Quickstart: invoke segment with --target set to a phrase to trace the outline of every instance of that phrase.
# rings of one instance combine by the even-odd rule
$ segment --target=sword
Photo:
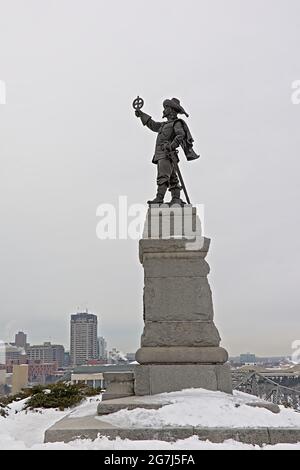
[[[187,191],[182,175],[181,171],[180,171],[178,163],[176,159],[175,157],[174,159],[174,152],[170,152],[169,151],[168,156],[173,162],[175,169],[176,172],[179,178],[182,188],[184,192],[187,203],[188,204],[190,205],[191,204]]]

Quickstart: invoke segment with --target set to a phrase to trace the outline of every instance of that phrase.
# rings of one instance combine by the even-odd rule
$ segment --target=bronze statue
[[[185,114],[188,118],[187,114],[177,98],[167,99],[163,102],[163,117],[168,120],[161,122],[156,122],[147,114],[141,110],[144,104],[143,98],[137,97],[133,103],[136,116],[140,118],[144,126],[146,126],[154,132],[158,133],[156,142],[155,153],[152,162],[157,165],[157,194],[155,198],[147,203],[150,204],[162,204],[168,187],[172,197],[170,205],[183,205],[185,204],[180,197],[180,192],[183,188],[186,197],[187,203],[190,204],[189,198],[178,165],[179,160],[178,155],[178,147],[182,147],[186,156],[187,160],[194,160],[200,157],[193,151],[193,139],[187,125],[183,119],[178,118],[178,114]]]

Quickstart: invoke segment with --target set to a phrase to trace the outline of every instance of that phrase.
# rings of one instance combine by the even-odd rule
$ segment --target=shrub
[[[0,416],[6,417],[8,412],[4,409],[10,405],[13,401],[18,401],[28,398],[24,409],[32,409],[43,408],[47,409],[52,408],[62,410],[66,408],[74,406],[79,403],[85,398],[94,396],[100,393],[102,389],[94,389],[83,384],[67,384],[63,382],[57,382],[59,383],[48,385],[37,385],[30,388],[23,389],[22,391],[15,395],[0,397]]]
[[[43,387],[39,386],[38,388],[32,389],[33,392],[26,404],[25,409],[47,408],[53,408],[61,410],[68,408],[80,403],[84,398],[94,396],[100,393],[100,389],[93,389],[85,385],[77,384],[66,384],[62,382]]]

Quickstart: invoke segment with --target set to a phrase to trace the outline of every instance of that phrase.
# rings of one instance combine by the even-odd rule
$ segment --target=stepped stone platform
[[[242,443],[262,446],[263,445],[273,445],[282,443],[287,444],[293,444],[300,443],[300,429],[290,428],[209,428],[188,426],[182,427],[146,428],[125,428],[117,427],[105,422],[104,420],[99,420],[97,416],[73,419],[64,418],[46,431],[44,442],[69,442],[76,439],[89,439],[94,440],[98,437],[107,437],[112,440],[117,438],[135,440],[156,440],[170,442],[174,442],[180,439],[186,439],[196,435],[201,440],[205,441],[207,440],[213,443],[222,443],[227,440],[231,439]]]
[[[135,396],[121,398],[102,401],[98,404],[97,414],[79,417],[72,412],[49,428],[45,433],[44,442],[69,442],[76,439],[89,439],[94,440],[100,437],[106,437],[112,440],[117,438],[135,440],[156,440],[170,442],[174,442],[180,439],[186,439],[193,436],[198,436],[199,440],[208,440],[213,443],[221,443],[230,439],[243,443],[262,446],[283,443],[300,443],[300,429],[296,428],[246,427],[242,428],[187,426],[166,426],[158,428],[152,427],[125,427],[113,425],[106,421],[106,415],[125,409],[132,410],[137,408],[148,409],[158,409],[171,403],[168,399],[152,395],[143,397]],[[247,403],[248,406],[256,406],[263,407],[276,414],[280,411],[277,405],[263,401],[259,402],[255,401]]]
[[[72,413],[56,423],[45,432],[44,442],[69,442],[76,439],[89,439],[94,440],[98,437],[107,437],[112,440],[117,438],[135,440],[158,440],[162,441],[173,442],[179,439],[186,439],[193,436],[198,436],[199,440],[208,440],[214,443],[221,443],[230,439],[243,443],[257,445],[285,443],[296,443],[300,442],[300,429],[296,428],[239,428],[217,427],[183,426],[167,426],[159,428],[147,427],[134,427],[126,428],[113,425],[105,421],[106,414],[112,413],[124,409],[144,408],[151,409],[157,409],[169,403],[168,401],[157,400],[155,396],[145,397],[139,397],[134,396],[124,398],[100,402],[98,406],[98,415],[79,417],[72,417]]]

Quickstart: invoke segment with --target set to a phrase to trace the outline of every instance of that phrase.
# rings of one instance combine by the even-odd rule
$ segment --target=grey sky
[[[101,318],[101,334],[106,336],[110,345],[129,351],[137,350],[142,327],[142,273],[135,241],[99,241],[96,237],[96,207],[103,202],[117,203],[119,195],[127,195],[130,203],[144,202],[155,193],[155,167],[151,164],[155,135],[141,126],[130,106],[137,93],[145,99],[145,111],[160,119],[163,98],[177,96],[190,115],[189,123],[202,159],[191,163],[182,160],[182,168],[193,202],[205,204],[205,229],[212,242],[208,260],[211,266],[210,282],[213,290],[216,323],[223,339],[222,344],[233,354],[249,350],[262,354],[291,353],[291,341],[300,338],[299,314],[300,244],[299,186],[300,106],[291,104],[292,82],[300,78],[299,46],[300,42],[300,0],[166,0],[162,1],[44,0],[0,0],[0,79],[7,83],[7,105],[0,105],[0,219],[1,223],[0,266],[0,338],[8,341],[20,328],[28,332],[30,342],[50,340],[68,345],[70,313],[86,305]]]

